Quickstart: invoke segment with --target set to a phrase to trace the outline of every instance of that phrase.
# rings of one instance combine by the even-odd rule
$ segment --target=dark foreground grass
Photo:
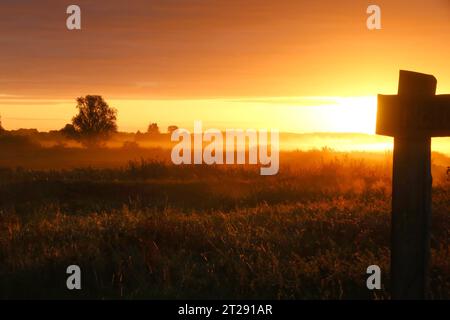
[[[208,168],[204,173],[187,170],[185,180],[174,180],[183,173],[170,171],[183,169],[157,164],[164,173],[157,178],[151,175],[143,179],[138,167],[135,178],[130,178],[127,172],[105,171],[79,172],[16,172],[3,182],[2,190],[14,190],[13,194],[25,193],[24,199],[36,198],[26,206],[17,198],[0,197],[0,298],[120,298],[133,299],[195,298],[356,299],[389,299],[390,178],[384,166],[335,159],[321,164],[281,171],[277,177],[264,179],[250,171],[239,172]],[[433,189],[433,212],[431,286],[432,299],[450,299],[450,246],[449,241],[450,219],[450,185],[443,180]],[[383,290],[369,292],[366,287],[366,268],[373,264],[381,266]],[[66,267],[73,263],[82,268],[82,291],[66,290]],[[153,195],[152,201],[124,200],[135,196],[150,185],[152,189],[147,196]],[[74,207],[70,195],[84,200]],[[96,206],[95,202],[104,202],[105,206]]]
[[[271,206],[265,205],[230,212],[196,213],[185,214],[178,211],[131,211],[126,208],[109,213],[94,213],[82,216],[68,216],[56,212],[45,219],[30,220],[23,225],[15,215],[3,214],[0,247],[1,298],[244,298],[317,298],[321,299],[362,298],[389,298],[389,209],[387,200],[335,199],[334,200]],[[450,290],[448,232],[450,226],[447,212],[449,197],[441,193],[435,202],[432,250],[433,257],[431,285],[433,298],[448,298]],[[83,291],[70,293],[65,287],[65,268],[71,264],[79,264],[83,272]],[[365,269],[372,264],[378,264],[383,271],[383,290],[370,292],[365,287]]]

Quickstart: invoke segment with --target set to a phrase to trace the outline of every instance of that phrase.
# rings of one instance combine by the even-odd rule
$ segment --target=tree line
[[[79,142],[86,147],[97,147],[103,145],[111,136],[111,135],[118,132],[117,119],[118,110],[109,106],[102,96],[98,95],[85,95],[87,96],[77,98],[76,101],[77,114],[72,118],[71,123],[66,124],[60,131],[64,136]],[[160,130],[157,123],[152,122],[148,125],[147,134],[153,135],[160,134]],[[166,129],[170,134],[179,127],[171,125]],[[0,116],[0,133],[6,132],[2,125]]]

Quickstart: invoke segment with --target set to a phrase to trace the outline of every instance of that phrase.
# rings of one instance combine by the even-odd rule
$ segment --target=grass
[[[0,298],[78,298],[101,299],[229,298],[322,299],[389,299],[390,169],[389,157],[340,154],[325,150],[321,152],[296,152],[284,154],[279,175],[272,177],[260,177],[256,167],[173,166],[161,161],[134,161],[120,168],[53,170],[31,170],[6,168],[0,171]],[[450,246],[448,241],[450,226],[450,185],[445,176],[445,165],[434,164],[431,287],[432,298],[450,299]],[[66,267],[71,264],[79,264],[82,270],[82,291],[66,290]],[[382,291],[366,290],[366,268],[374,263],[382,268]]]

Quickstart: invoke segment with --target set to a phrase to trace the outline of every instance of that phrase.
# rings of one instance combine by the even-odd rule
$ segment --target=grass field
[[[270,177],[260,176],[258,167],[175,166],[161,160],[137,160],[121,166],[70,168],[54,170],[5,167],[0,170],[0,298],[157,298],[184,298],[367,299],[389,299],[389,270],[391,154],[338,153],[325,149],[321,151],[281,153],[280,174]],[[438,154],[433,154],[433,205],[431,286],[432,298],[450,299],[450,183],[445,171],[450,159]],[[82,291],[69,291],[66,287],[66,267],[72,264],[80,265],[82,272]],[[374,263],[382,268],[382,290],[370,291],[366,288],[366,268]]]

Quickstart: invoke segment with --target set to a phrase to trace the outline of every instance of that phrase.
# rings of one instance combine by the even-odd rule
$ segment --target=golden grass
[[[284,168],[279,176],[266,179],[254,174],[251,168],[238,171],[224,168],[192,169],[174,168],[169,165],[155,164],[163,173],[156,179],[153,164],[145,162],[121,170],[77,172],[14,172],[7,187],[36,192],[36,183],[59,184],[39,195],[45,198],[29,205],[30,211],[18,212],[19,205],[12,206],[3,199],[0,214],[0,298],[219,298],[332,299],[389,299],[390,167],[382,162],[338,158],[319,152],[316,161],[305,156],[303,164]],[[446,299],[450,298],[450,246],[448,241],[450,226],[450,183],[442,177],[433,190],[433,211],[431,287],[433,298]],[[130,197],[149,185],[164,189],[149,202],[135,200],[102,207],[98,205],[99,196],[89,189],[95,195],[91,202],[84,202],[79,213],[65,204],[69,198],[54,192],[61,188],[73,195],[80,191],[74,181],[85,181],[86,176],[103,186],[116,184],[128,191]],[[82,290],[78,292],[68,291],[65,286],[65,268],[71,264],[79,264],[82,270]],[[383,289],[379,291],[368,291],[365,284],[366,278],[365,270],[371,263],[381,266]],[[118,197],[116,188],[106,191],[109,203]],[[190,203],[181,192],[192,189]],[[184,176],[195,184],[174,178]],[[166,196],[163,206],[154,204]]]

